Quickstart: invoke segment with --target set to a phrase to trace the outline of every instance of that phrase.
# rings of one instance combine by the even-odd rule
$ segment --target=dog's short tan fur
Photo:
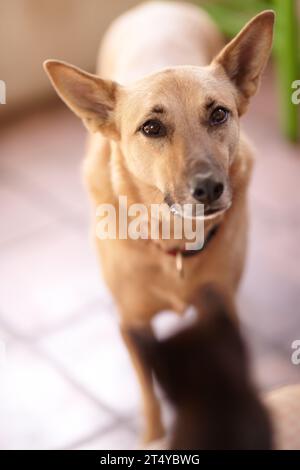
[[[233,41],[219,52],[222,44],[219,32],[205,13],[192,5],[177,3],[149,2],[130,11],[115,21],[104,39],[100,54],[98,76],[89,74],[63,62],[47,61],[45,67],[57,92],[70,108],[81,118],[92,133],[85,163],[85,175],[89,190],[95,204],[109,203],[117,205],[117,195],[127,195],[129,204],[140,202],[147,204],[163,202],[167,196],[179,203],[193,202],[188,187],[190,179],[204,163],[213,172],[218,172],[226,183],[220,204],[226,208],[230,207],[225,213],[205,222],[205,234],[209,232],[212,224],[219,223],[220,227],[216,235],[202,252],[184,260],[185,277],[181,279],[176,271],[174,258],[163,251],[182,245],[178,240],[96,240],[102,271],[119,307],[122,333],[137,370],[142,388],[147,426],[145,440],[152,440],[162,434],[159,406],[153,391],[151,377],[144,369],[128,333],[133,328],[146,330],[152,335],[150,320],[161,309],[172,309],[180,313],[184,311],[198,287],[210,281],[220,284],[233,296],[243,269],[246,244],[247,222],[246,194],[252,165],[252,150],[239,129],[239,116],[245,112],[250,97],[255,93],[271,47],[274,16],[273,12],[264,12],[251,21]],[[142,123],[153,116],[163,121],[168,131],[167,137],[155,139],[147,138],[138,130]],[[219,105],[230,109],[228,122],[211,129],[208,124],[210,108]]]

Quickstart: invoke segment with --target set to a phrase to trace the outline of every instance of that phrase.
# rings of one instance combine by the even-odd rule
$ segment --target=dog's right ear
[[[119,135],[116,124],[115,117],[115,110],[118,94],[121,88],[117,83],[109,80],[103,80],[74,66],[61,61],[49,60],[44,63],[44,68],[49,77],[54,88],[60,97],[75,114],[82,119],[86,127],[92,132],[100,131],[110,138],[118,139]]]
[[[214,60],[213,63],[217,65],[221,65],[227,76],[234,85],[238,95],[238,110],[240,115],[244,113],[250,97],[255,94],[259,84],[261,76],[271,51],[273,35],[273,28],[275,16],[273,11],[268,10],[260,13],[249,22],[245,26],[236,37],[225,46]]]

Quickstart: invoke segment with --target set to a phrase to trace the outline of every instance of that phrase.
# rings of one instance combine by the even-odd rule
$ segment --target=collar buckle
[[[183,264],[183,255],[181,251],[179,250],[178,249],[175,256],[176,256],[175,260],[176,264],[176,269],[179,274],[180,278],[182,278],[184,277]]]

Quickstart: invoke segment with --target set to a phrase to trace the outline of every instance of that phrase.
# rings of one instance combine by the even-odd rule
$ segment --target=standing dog
[[[92,75],[66,63],[50,60],[45,63],[45,68],[57,93],[93,133],[85,163],[85,174],[89,190],[96,205],[107,203],[114,205],[118,212],[118,195],[128,196],[128,203],[143,203],[148,207],[154,203],[204,204],[205,210],[204,234],[205,238],[203,249],[188,254],[185,250],[185,240],[104,239],[96,241],[104,277],[114,296],[119,308],[122,334],[137,371],[142,389],[147,428],[145,435],[146,442],[163,434],[159,407],[153,388],[151,374],[145,369],[129,333],[132,329],[145,331],[152,336],[151,320],[156,313],[164,309],[172,309],[179,313],[183,312],[198,288],[209,281],[219,284],[233,297],[244,266],[247,226],[247,190],[252,164],[252,151],[239,128],[239,117],[246,111],[249,99],[256,91],[271,49],[274,14],[270,10],[259,14],[223,49],[219,32],[205,13],[192,5],[177,3],[149,2],[130,11],[116,20],[105,36],[100,53],[98,75]],[[184,276],[179,275],[183,264]]]

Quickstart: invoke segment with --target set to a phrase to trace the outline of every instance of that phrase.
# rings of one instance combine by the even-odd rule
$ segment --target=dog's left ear
[[[108,137],[114,139],[118,139],[118,134],[115,117],[115,111],[118,94],[121,88],[117,83],[109,80],[104,80],[92,74],[86,72],[74,66],[61,61],[49,60],[44,63],[44,68],[49,77],[54,88],[60,97],[75,114],[82,119],[86,127],[92,132],[100,131]]]
[[[238,110],[240,115],[245,112],[249,99],[257,90],[260,80],[260,78],[266,64],[271,51],[273,36],[273,28],[275,16],[274,12],[267,10],[259,14],[251,20],[229,44],[225,46],[214,60],[212,64],[221,65],[229,78],[236,88],[238,93]]]

